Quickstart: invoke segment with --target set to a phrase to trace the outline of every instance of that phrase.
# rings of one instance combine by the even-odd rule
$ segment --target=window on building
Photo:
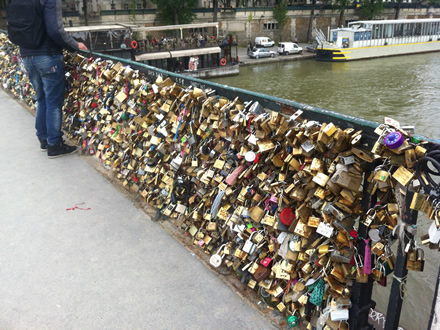
[[[263,28],[265,30],[278,30],[278,23],[264,23]]]
[[[189,29],[189,33],[206,33],[208,32],[208,28],[204,27],[202,28],[191,28]]]
[[[136,5],[136,9],[142,9],[142,4],[141,3],[137,3]]]
[[[129,4],[125,3],[123,5],[123,9],[126,10],[130,9],[129,8]]]

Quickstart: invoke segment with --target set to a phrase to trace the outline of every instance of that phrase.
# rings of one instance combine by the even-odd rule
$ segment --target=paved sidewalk
[[[40,152],[34,129],[34,117],[0,88],[0,147],[1,153],[0,184],[0,329],[272,329],[271,325],[157,224],[153,222],[95,170],[77,155],[48,160],[46,153]],[[66,210],[81,202],[79,207],[91,210]]]

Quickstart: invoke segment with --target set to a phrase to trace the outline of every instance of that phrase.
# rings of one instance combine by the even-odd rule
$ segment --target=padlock
[[[338,263],[333,263],[333,267],[330,273],[330,275],[331,275],[340,282],[344,283],[345,279],[344,273],[340,264]]]
[[[250,236],[248,240],[245,243],[242,250],[246,253],[248,254],[252,254],[256,249],[256,244],[251,241],[251,240],[253,236],[256,232],[253,232]]]
[[[265,213],[265,212],[259,205],[260,203],[252,207],[250,214],[250,218],[254,221],[258,223],[260,222],[263,217]]]
[[[354,249],[351,249],[347,247],[341,247],[341,248],[333,250],[330,255],[330,260],[335,262],[346,263],[350,263],[354,253]]]
[[[172,160],[170,164],[171,168],[175,171],[177,171],[180,167],[182,165],[183,159],[181,155],[178,155]]]
[[[215,267],[217,268],[220,266],[225,255],[224,253],[221,257],[220,254],[221,250],[226,246],[226,244],[222,244],[215,254],[210,257],[210,264]]]
[[[379,262],[371,271],[371,275],[372,279],[376,281],[380,281],[384,275],[384,274],[381,269],[383,267]],[[378,267],[380,268],[377,268]]]
[[[408,254],[406,268],[409,270],[422,272],[424,269],[424,265],[425,261],[424,257],[424,253],[423,249],[419,248],[415,249],[413,249],[408,252]]]
[[[381,242],[377,242],[371,247],[371,251],[377,255],[378,256],[380,256],[385,253],[384,252],[385,245]]]
[[[354,258],[356,266],[356,279],[355,277],[356,282],[361,283],[368,283],[369,278],[368,274],[366,274],[364,273],[364,269],[361,257],[360,255],[355,255],[355,258]]]
[[[289,250],[293,252],[297,252],[301,251],[301,240],[299,236],[295,235],[294,234],[288,244],[288,246]]]
[[[293,291],[300,293],[304,292],[304,290],[306,290],[305,284],[303,279],[302,278],[300,279],[294,284]]]

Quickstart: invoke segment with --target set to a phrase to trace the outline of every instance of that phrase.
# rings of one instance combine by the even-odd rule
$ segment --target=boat
[[[189,24],[166,26],[141,27],[136,25],[121,24],[69,27],[64,29],[77,40],[84,42],[90,51],[98,53],[132,60],[172,72],[178,72],[185,75],[203,79],[213,77],[235,75],[239,74],[238,43],[232,36],[220,38],[218,32],[219,22],[209,23]],[[167,32],[175,36],[156,40],[154,34],[166,36]],[[208,29],[216,30],[211,38],[207,38]],[[204,34],[207,39],[201,39],[200,31]]]
[[[209,23],[204,23],[131,28],[134,36],[140,37],[139,44],[134,55],[134,61],[142,63],[172,72],[179,72],[181,74],[203,79],[213,77],[233,75],[239,74],[239,69],[238,46],[236,41],[232,36],[228,36],[229,41],[224,37],[220,37],[218,33],[219,25],[218,21]],[[167,37],[165,41],[162,45],[156,45],[149,40],[147,36],[153,36],[158,33],[165,36],[167,31],[173,37]],[[210,29],[216,30],[209,38],[207,35]],[[235,46],[235,56],[233,56],[233,50]]]
[[[435,19],[412,19],[390,20],[377,20],[357,21],[349,23],[348,27],[344,27],[330,30],[327,39],[327,41],[322,31],[318,31],[316,38],[318,45],[316,49],[316,60],[321,61],[343,62],[347,61],[372,58],[440,51],[440,18]]]

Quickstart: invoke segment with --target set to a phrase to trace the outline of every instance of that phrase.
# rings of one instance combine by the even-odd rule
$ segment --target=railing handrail
[[[178,83],[182,85],[192,85],[203,89],[210,88],[220,92],[217,94],[227,96],[232,94],[239,97],[243,102],[250,101],[257,101],[265,107],[273,111],[280,112],[286,114],[293,114],[296,110],[300,110],[304,111],[302,117],[321,122],[327,122],[331,121],[342,128],[352,128],[363,131],[363,135],[368,145],[372,145],[377,139],[377,135],[373,131],[380,123],[364,119],[322,108],[262,93],[246,90],[241,88],[224,85],[168,71],[137,62],[109,55],[93,52],[95,56],[121,62],[132,67],[140,69],[150,77],[155,77],[159,76],[175,78]],[[420,139],[435,143],[440,143],[440,139],[428,138],[421,135],[413,135]]]

